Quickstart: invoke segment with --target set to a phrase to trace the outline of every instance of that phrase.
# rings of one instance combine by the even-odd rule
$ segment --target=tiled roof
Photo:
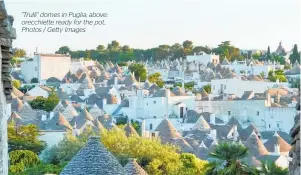
[[[99,142],[99,138],[97,137],[91,137],[86,145],[77,153],[63,170],[60,175],[125,175],[126,173],[124,169],[119,163],[117,159]]]

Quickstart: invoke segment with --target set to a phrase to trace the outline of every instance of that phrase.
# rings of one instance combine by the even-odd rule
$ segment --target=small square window
[[[278,122],[277,125],[278,129],[280,126]]]
[[[228,115],[231,115],[231,111],[228,111]]]
[[[153,101],[154,104],[156,104],[156,101]]]

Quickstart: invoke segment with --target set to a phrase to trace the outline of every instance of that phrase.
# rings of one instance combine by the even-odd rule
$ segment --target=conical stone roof
[[[62,115],[64,115],[67,120],[70,121],[74,118],[74,117],[79,115],[75,108],[71,105],[73,104],[68,104],[68,105],[62,113]]]
[[[291,145],[289,144],[283,139],[279,136],[277,132],[273,135],[273,137],[269,139],[269,140],[265,142],[265,146],[269,152],[275,152],[274,147],[276,144],[280,146],[280,152],[289,152],[291,148]]]
[[[198,130],[196,129],[203,131],[209,131],[211,128],[209,124],[207,122],[203,117],[204,116],[200,116],[199,118],[193,127],[194,130]]]
[[[61,103],[62,102],[59,102],[52,111],[55,112],[62,112],[66,109],[65,108]]]
[[[171,123],[169,120],[165,119],[164,118],[158,126],[157,125],[156,131],[160,132],[159,133],[158,135],[161,139],[163,144],[170,143],[176,145],[180,147],[182,151],[187,152],[191,152],[192,150],[192,148],[185,139],[184,140],[180,134]]]
[[[268,150],[266,148],[262,142],[258,137],[254,131],[247,140],[246,139],[245,145],[249,150],[251,154],[252,155],[256,157],[259,157],[260,156],[269,154]]]
[[[89,111],[90,114],[95,118],[96,118],[103,115],[104,113],[95,103],[94,105]]]
[[[127,137],[132,136],[139,136],[134,127],[133,127],[129,122],[124,129]]]
[[[147,175],[147,174],[140,166],[136,161],[135,159],[130,158],[128,163],[126,164],[124,168],[127,174],[128,175]]]
[[[97,137],[91,137],[86,145],[77,153],[63,170],[60,175],[126,175],[125,169],[121,166],[116,158],[104,147],[102,143],[99,142],[99,138]]]

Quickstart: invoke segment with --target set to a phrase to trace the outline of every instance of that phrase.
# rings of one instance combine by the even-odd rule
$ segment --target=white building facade
[[[71,68],[71,58],[69,55],[55,54],[35,54],[33,58],[25,61],[21,63],[21,73],[23,77],[26,82],[30,82],[32,78],[38,78],[39,82],[44,82],[49,78],[54,77],[60,80],[62,80]]]

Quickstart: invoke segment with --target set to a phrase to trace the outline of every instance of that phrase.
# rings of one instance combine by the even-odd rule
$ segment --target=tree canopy
[[[151,74],[148,78],[149,82],[154,83],[155,83],[160,87],[162,88],[164,86],[164,82],[161,77],[161,74],[159,72],[155,72],[157,73]]]
[[[53,110],[60,100],[58,96],[53,92],[51,92],[47,98],[42,97],[38,97],[30,102],[30,104],[33,109],[37,109],[44,110],[48,112],[52,111]]]
[[[147,71],[144,65],[142,64],[132,64],[127,68],[131,71],[129,72],[133,72],[135,74],[135,78],[138,80],[142,81],[142,82],[146,80],[147,76]]]
[[[38,139],[39,133],[38,128],[37,126],[32,124],[19,126],[13,121],[8,123],[8,146],[9,152],[16,150],[29,150],[37,154],[38,154],[45,148],[46,144]]]

